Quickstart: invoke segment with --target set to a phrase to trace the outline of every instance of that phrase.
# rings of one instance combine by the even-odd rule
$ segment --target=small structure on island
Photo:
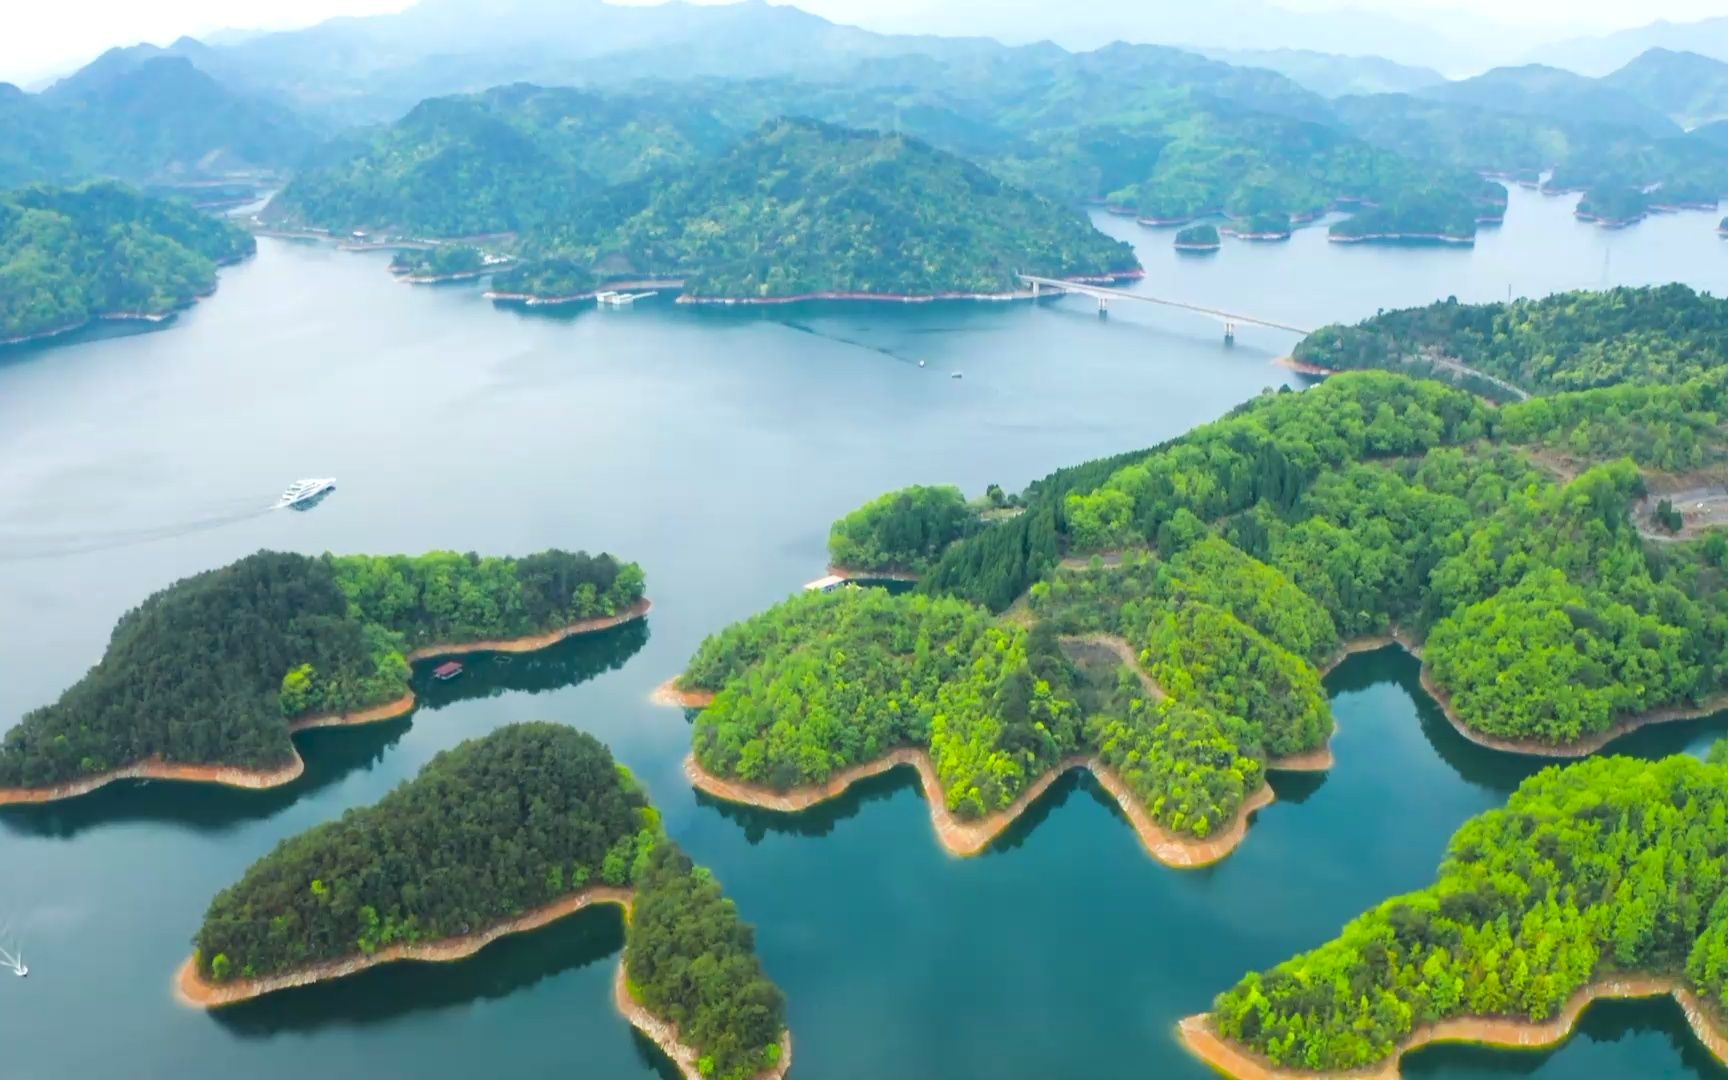
[[[462,664],[452,660],[438,666],[433,672],[433,677],[440,681],[448,681],[462,674],[464,669]]]

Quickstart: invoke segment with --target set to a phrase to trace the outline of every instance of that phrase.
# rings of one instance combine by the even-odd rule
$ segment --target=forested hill
[[[1573,292],[1509,303],[1461,304],[1452,299],[1423,307],[1386,312],[1352,326],[1335,325],[1322,328],[1297,345],[1295,360],[1331,370],[1382,368],[1456,378],[1456,372],[1435,364],[1436,359],[1460,363],[1538,394],[1626,383],[1671,384],[1718,370],[1728,359],[1728,302],[1674,283],[1668,286]]]
[[[68,330],[105,315],[166,315],[216,288],[216,267],[252,254],[256,244],[248,233],[181,204],[149,198],[119,184],[104,182],[69,188],[33,187],[0,194],[0,341]]]
[[[1713,1019],[1728,1005],[1728,828],[1728,775],[1720,742],[1707,763],[1682,755],[1654,763],[1611,757],[1542,772],[1524,783],[1504,807],[1471,819],[1454,835],[1434,885],[1386,901],[1350,922],[1336,939],[1262,973],[1253,973],[1217,998],[1209,1018],[1219,1034],[1283,1067],[1326,1075],[1383,1064],[1416,1029],[1442,1020],[1469,1017],[1550,1021],[1572,995],[1596,979],[1622,974],[1667,976],[1698,993]]]
[[[636,270],[685,274],[688,294],[707,297],[766,298],[816,294],[997,294],[1017,289],[1016,271],[1057,277],[1126,275],[1139,271],[1131,246],[1098,233],[1080,212],[1004,183],[978,166],[912,138],[857,131],[801,119],[773,121],[721,157],[654,188],[641,209],[593,244],[594,255],[622,254]]]
[[[35,182],[66,182],[93,176],[119,177],[137,183],[180,183],[277,172],[294,166],[321,139],[321,130],[284,106],[234,89],[212,78],[185,56],[114,51],[40,94],[28,94],[0,83],[0,129],[8,136],[0,147],[0,188]]]
[[[298,175],[271,203],[263,216],[271,223],[348,230],[356,228],[434,237],[471,236],[569,225],[587,219],[598,194],[611,185],[690,165],[717,152],[734,139],[734,132],[698,105],[518,84],[477,94],[425,100],[397,122],[367,134],[352,137],[321,152],[322,163]]]
[[[293,759],[288,721],[305,715],[346,712],[392,701],[407,692],[410,671],[405,655],[416,647],[540,634],[581,620],[621,613],[643,598],[641,569],[606,556],[550,551],[513,560],[438,552],[419,557],[307,556],[263,552],[171,585],[119,619],[102,660],[54,704],[27,713],[0,741],[0,787],[39,787],[90,777],[152,758],[175,764],[277,769]]]
[[[710,772],[776,788],[815,784],[902,746],[929,750],[951,811],[971,817],[1002,809],[1065,756],[1087,754],[1111,769],[1164,830],[1202,839],[1236,817],[1278,757],[1318,750],[1331,728],[1317,672],[1343,640],[1400,637],[1420,644],[1427,674],[1455,724],[1483,742],[1536,752],[1579,751],[1643,716],[1691,710],[1727,689],[1719,659],[1728,643],[1728,541],[1651,494],[1728,463],[1728,372],[1692,361],[1714,346],[1694,293],[1658,291],[1560,299],[1541,326],[1553,376],[1597,360],[1567,345],[1617,326],[1642,347],[1614,385],[1547,395],[1497,408],[1455,386],[1383,372],[1347,372],[1303,393],[1269,393],[1164,445],[1062,470],[1009,501],[1021,512],[953,528],[958,496],[888,496],[841,520],[835,548],[928,567],[913,595],[799,596],[710,638],[680,677],[683,688],[715,693],[695,721],[695,758]],[[1097,655],[1098,635],[1116,639],[1107,658]]]
[[[283,841],[214,899],[194,939],[197,974],[214,982],[263,977],[406,945],[474,934],[595,886],[633,889],[635,911],[626,928],[626,971],[631,992],[652,1014],[677,1025],[680,1039],[710,1060],[715,1080],[746,1080],[777,1060],[785,1025],[783,996],[762,971],[751,934],[708,871],[694,867],[665,835],[636,782],[593,737],[560,724],[536,723],[509,726],[435,756],[417,776],[376,803]]]

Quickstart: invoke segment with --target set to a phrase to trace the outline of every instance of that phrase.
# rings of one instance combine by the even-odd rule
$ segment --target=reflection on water
[[[306,767],[302,775],[290,784],[260,791],[164,781],[125,781],[109,784],[83,797],[52,803],[0,808],[0,831],[69,839],[92,827],[117,823],[163,823],[216,834],[232,831],[244,823],[272,817],[290,805],[332,785],[354,772],[376,766],[422,716],[459,702],[515,693],[539,694],[572,687],[621,667],[649,641],[648,619],[640,619],[602,632],[571,638],[538,652],[518,655],[487,653],[464,658],[464,672],[459,678],[440,682],[429,675],[437,661],[415,664],[412,682],[418,705],[410,716],[352,727],[321,728],[299,733],[294,741]]]
[[[1703,1049],[1691,1031],[1678,1004],[1666,997],[1632,1001],[1602,1001],[1588,1008],[1575,1027],[1572,1045],[1589,1046],[1591,1073],[1569,1067],[1565,1056],[1552,1050],[1525,1051],[1462,1045],[1438,1045],[1411,1055],[1404,1062],[1403,1075],[1410,1080],[1474,1080],[1487,1077],[1596,1078],[1603,1080],[1660,1080],[1683,1077],[1728,1078],[1728,1069]],[[1667,1068],[1654,1063],[1674,1061]]]
[[[356,1026],[375,1025],[410,1015],[502,998],[549,978],[619,956],[624,942],[622,911],[611,904],[586,909],[533,932],[502,937],[471,957],[448,963],[403,962],[385,965],[345,979],[280,992],[210,1013],[214,1020],[241,1037],[262,1038],[287,1032],[304,1033],[333,1025]]]

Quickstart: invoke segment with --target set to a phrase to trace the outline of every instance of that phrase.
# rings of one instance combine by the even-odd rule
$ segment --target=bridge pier
[[[1101,294],[1097,296],[1098,304],[1098,311],[1101,316],[1108,314],[1108,297]]]
[[[1225,326],[1224,340],[1228,344],[1234,342],[1235,336],[1235,325],[1233,321],[1226,321]]]
[[[1041,284],[1035,280],[1032,284],[1032,296],[1035,301],[1040,297]]]

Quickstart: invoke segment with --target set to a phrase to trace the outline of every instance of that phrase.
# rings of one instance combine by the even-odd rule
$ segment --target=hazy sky
[[[308,25],[334,15],[379,13],[408,7],[411,0],[211,0],[12,0],[0,22],[0,80],[27,81],[77,65],[112,45],[148,41],[163,45],[182,34],[201,35],[220,28],[286,28]],[[1415,12],[1462,11],[1484,18],[1555,27],[1556,38],[1645,23],[1658,18],[1697,19],[1725,13],[1724,0],[1444,0],[1277,0],[1282,6],[1311,11],[1355,7],[1408,16]],[[806,0],[798,5],[829,18],[882,30],[960,25],[974,12],[983,25],[993,0]],[[1089,9],[1095,14],[1115,3],[1140,11],[1148,0],[1092,0]],[[932,9],[940,9],[943,18],[931,20]],[[619,0],[630,3],[651,3],[657,0]]]

